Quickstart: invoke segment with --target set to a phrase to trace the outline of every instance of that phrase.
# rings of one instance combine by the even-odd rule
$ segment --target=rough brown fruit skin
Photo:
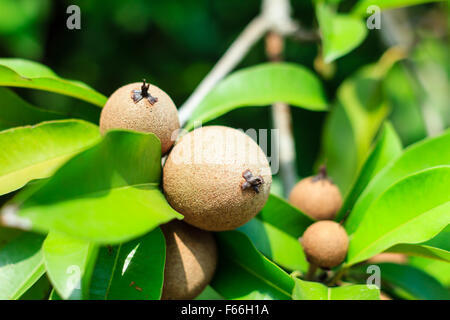
[[[238,130],[221,126],[208,126],[197,129],[182,137],[176,144],[169,156],[163,169],[163,187],[167,200],[174,209],[184,215],[184,221],[201,229],[213,231],[232,230],[244,224],[254,217],[264,206],[269,196],[272,179],[269,164],[263,151],[250,137]],[[248,168],[254,176],[262,176],[264,180],[258,193],[251,189],[242,190],[242,185],[245,181],[241,174]]]
[[[303,179],[296,184],[289,195],[289,202],[293,205],[297,207],[303,212],[312,218],[318,220],[333,220],[342,206],[342,198],[339,190],[337,186],[333,184],[330,180],[326,178],[310,177]]]
[[[339,224],[333,221],[324,220],[316,222],[308,227],[301,238],[301,242],[305,252],[308,261],[313,264],[322,268],[329,269],[338,265],[344,261],[347,253],[349,240],[345,229]]]
[[[178,112],[175,105],[169,96],[162,90],[156,86],[150,85],[148,92],[159,100],[152,106],[146,97],[135,104],[132,98],[132,94],[133,90],[140,90],[143,83],[133,83],[124,86],[116,90],[109,98],[102,110],[100,118],[100,130],[103,135],[107,130],[116,128],[119,129],[128,129],[137,131],[154,133],[160,140],[163,154],[167,152],[173,145],[172,133],[180,127],[178,116]]]
[[[214,274],[217,264],[217,249],[215,239],[211,233],[195,228],[181,221],[173,221],[160,227],[163,231],[166,241],[166,258],[164,274],[164,280],[162,296],[162,300],[184,300],[193,299],[201,293],[211,280]]]

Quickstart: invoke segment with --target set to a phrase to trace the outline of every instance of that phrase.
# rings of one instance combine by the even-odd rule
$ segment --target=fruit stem
[[[344,276],[348,269],[344,267],[343,266],[333,277],[333,278],[329,281],[328,286],[335,286],[342,278]]]
[[[305,279],[309,281],[314,280],[314,277],[316,272],[318,268],[317,266],[311,263],[309,265],[308,271],[306,275]]]

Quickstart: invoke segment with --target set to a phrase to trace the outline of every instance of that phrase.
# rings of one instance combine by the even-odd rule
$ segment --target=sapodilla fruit
[[[338,188],[327,176],[325,167],[323,166],[317,176],[310,177],[303,179],[296,184],[289,195],[289,202],[293,205],[312,218],[316,220],[333,220],[342,206],[342,197]]]
[[[212,234],[206,231],[200,230],[181,221],[176,220],[161,226],[166,242],[166,259],[164,273],[164,279],[163,290],[161,299],[168,300],[185,300],[192,299],[199,295],[212,279],[217,265],[217,249],[215,240]]]
[[[177,108],[169,96],[162,90],[154,85],[146,84],[144,79],[144,83],[134,83],[126,85],[118,89],[110,96],[102,110],[100,118],[100,130],[102,134],[111,129],[126,129],[144,132],[149,132],[153,133],[160,139],[162,154],[166,153],[172,146],[175,140],[175,136],[180,126]]]
[[[168,157],[163,170],[163,187],[167,200],[174,209],[184,215],[184,221],[201,229],[213,231],[221,231],[234,229],[244,224],[254,217],[264,206],[268,198],[272,181],[270,167],[264,152],[252,139],[241,131],[223,126],[207,126],[195,130],[182,137],[176,144]]]
[[[348,249],[348,236],[344,228],[339,223],[332,221],[325,220],[316,222],[309,226],[305,231],[300,241],[303,247],[307,260],[312,264],[325,269],[330,269],[342,263],[346,256]]]

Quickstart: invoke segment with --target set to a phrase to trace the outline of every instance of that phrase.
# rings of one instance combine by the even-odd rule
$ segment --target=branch
[[[297,181],[296,162],[295,146],[292,129],[292,119],[290,107],[286,103],[278,102],[272,105],[272,115],[273,127],[279,130],[279,137],[278,146],[275,146],[275,150],[279,150],[280,174],[282,179],[284,195],[287,196],[294,186]],[[269,32],[266,37],[266,53],[270,61],[276,62],[282,60],[284,47],[284,41],[282,36],[274,32]]]
[[[266,19],[260,16],[258,16],[251,21],[209,73],[201,82],[185,103],[180,107],[179,112],[180,122],[182,126],[185,124],[192,114],[194,110],[203,99],[219,81],[227,75],[230,71],[234,69],[247,53],[252,46],[267,32],[269,25]]]
[[[215,85],[237,66],[253,45],[262,38],[267,31],[271,30],[283,35],[295,33],[298,29],[297,23],[292,20],[289,0],[263,0],[262,9],[261,14],[252,20],[246,27],[209,73],[201,82],[184,104],[179,109],[179,115],[181,126],[183,126],[191,116],[194,110]]]

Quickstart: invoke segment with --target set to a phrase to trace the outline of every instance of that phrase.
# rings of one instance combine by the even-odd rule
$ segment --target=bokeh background
[[[260,0],[134,0],[130,1],[116,0],[102,1],[0,0],[0,56],[25,58],[41,62],[63,77],[83,81],[107,96],[120,86],[145,78],[168,92],[178,107],[182,104],[246,25],[260,10]],[[413,41],[408,62],[414,65],[414,70],[420,70],[419,75],[410,73],[405,65],[396,65],[383,80],[392,108],[390,117],[405,146],[424,138],[430,133],[423,116],[423,104],[431,104],[438,116],[437,130],[450,126],[450,83],[448,1],[406,8],[402,12],[410,26],[405,32],[405,37]],[[313,41],[300,42],[295,39],[287,39],[284,59],[316,70],[321,75],[329,100],[333,102],[338,86],[362,66],[376,62],[389,45],[380,30],[372,30],[362,45],[336,62],[332,74],[326,75],[314,62],[319,52],[318,43]],[[320,150],[321,131],[326,114],[292,108],[296,144],[298,173],[301,177],[311,174]],[[68,110],[76,117],[78,108],[90,109],[86,120],[98,122],[99,110],[80,101],[54,94],[24,89],[13,89],[34,104],[47,109]],[[244,129],[271,128],[270,108],[246,108],[232,112],[212,122]],[[292,0],[293,15],[308,31],[317,28],[312,1]],[[254,65],[267,60],[264,50],[264,42],[259,42],[237,68]],[[67,6],[75,4],[81,7],[81,30],[66,29]],[[348,11],[356,1],[341,1],[339,7],[342,12]],[[421,88],[417,79],[424,76],[429,88]]]

